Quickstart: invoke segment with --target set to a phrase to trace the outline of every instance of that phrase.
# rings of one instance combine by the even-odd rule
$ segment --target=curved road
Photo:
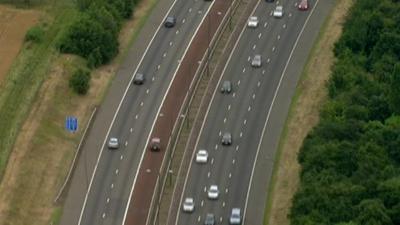
[[[180,198],[181,203],[185,197],[193,197],[195,201],[195,211],[190,214],[178,211],[176,224],[203,224],[206,213],[214,213],[218,224],[227,224],[231,208],[241,208],[242,217],[246,210],[249,188],[252,182],[253,170],[257,157],[271,110],[291,57],[301,35],[307,35],[303,31],[320,0],[312,1],[311,8],[307,11],[298,11],[297,6],[297,1],[277,1],[273,4],[260,0],[253,12],[260,20],[258,28],[253,29],[244,27],[241,35],[223,72],[221,80],[230,80],[233,84],[233,93],[226,95],[219,93],[217,88],[210,105],[195,147],[195,152],[199,149],[207,149],[209,153],[209,159],[207,164],[197,164],[193,161],[195,156],[193,153],[190,169],[185,179],[185,189]],[[218,200],[207,200],[207,190],[212,183],[218,185],[220,192]],[[234,143],[230,146],[221,146],[221,135],[226,131],[231,132]],[[250,66],[251,58],[256,54],[262,54],[263,64],[261,68],[254,68]],[[285,14],[283,18],[277,19],[272,16],[272,11],[277,4],[283,5]],[[269,171],[260,172],[266,177],[271,171],[273,161],[269,160]],[[250,224],[262,224],[253,222],[245,217],[244,222]],[[260,206],[262,215],[255,215],[262,220],[264,205]],[[274,150],[268,149],[261,149],[264,151],[273,152],[270,158],[274,156]],[[327,14],[321,14],[318,19],[323,19]],[[262,193],[252,193],[255,195],[266,196]],[[265,202],[265,198],[261,198],[260,202]],[[280,113],[286,115],[287,111]]]
[[[208,10],[213,3],[200,0],[175,0],[169,7],[168,15],[174,15],[177,19],[177,25],[172,28],[166,28],[160,24],[149,45],[139,63],[134,70],[124,71],[132,75],[138,72],[145,74],[146,80],[143,85],[130,85],[132,77],[128,83],[119,85],[125,90],[121,101],[121,96],[114,98],[119,103],[105,136],[99,136],[97,141],[87,143],[82,150],[83,154],[93,148],[102,146],[92,172],[86,172],[86,178],[90,178],[87,185],[88,189],[83,199],[74,197],[74,193],[69,192],[66,208],[60,224],[98,225],[103,224],[122,224],[126,216],[128,200],[137,175],[137,169],[143,156],[153,124],[161,104],[175,75],[179,62],[193,35]],[[106,144],[109,137],[119,137],[120,146],[119,150],[108,150]],[[74,174],[72,185],[83,181],[78,180],[80,176]],[[81,159],[78,163],[86,164],[85,159]],[[97,117],[95,123],[102,123]],[[90,132],[99,132],[94,130]]]

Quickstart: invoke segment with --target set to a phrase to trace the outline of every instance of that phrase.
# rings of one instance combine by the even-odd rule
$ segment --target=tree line
[[[293,199],[293,205],[289,216],[292,225],[311,225],[316,224],[331,225],[400,225],[400,12],[400,0],[357,0],[348,14],[341,37],[335,45],[334,52],[336,60],[332,68],[331,77],[327,85],[329,98],[320,111],[320,122],[307,136],[299,153],[298,160],[302,167],[299,188]]]

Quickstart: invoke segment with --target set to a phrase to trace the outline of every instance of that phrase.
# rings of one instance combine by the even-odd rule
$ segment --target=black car
[[[175,26],[176,22],[176,18],[173,16],[168,16],[165,21],[164,24],[165,27],[170,28]]]

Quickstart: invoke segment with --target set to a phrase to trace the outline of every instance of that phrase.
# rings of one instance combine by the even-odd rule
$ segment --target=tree
[[[90,72],[87,70],[82,69],[78,69],[71,77],[69,81],[69,86],[78,94],[82,95],[86,94],[90,86]]]
[[[357,206],[358,214],[357,221],[359,224],[366,225],[393,225],[392,221],[388,215],[388,211],[379,199],[368,199],[363,201]]]
[[[390,99],[389,103],[391,108],[396,114],[400,115],[400,63],[397,63],[394,67],[390,83]]]

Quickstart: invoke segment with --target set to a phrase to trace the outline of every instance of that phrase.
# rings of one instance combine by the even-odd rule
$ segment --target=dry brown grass
[[[31,10],[16,9],[16,8],[9,6],[0,5],[0,47],[1,45],[0,54],[0,86],[2,81],[10,68],[13,61],[19,52],[22,46],[26,31],[33,25],[37,23],[40,14],[39,11]]]
[[[57,207],[52,203],[67,173],[81,132],[73,135],[64,131],[64,116],[73,115],[79,118],[81,131],[89,117],[94,106],[100,103],[109,83],[120,63],[121,55],[109,65],[100,68],[92,72],[91,89],[85,97],[74,95],[68,87],[68,79],[74,66],[83,62],[76,57],[64,55],[54,59],[47,79],[42,86],[33,107],[18,136],[10,157],[0,188],[0,224],[9,225],[40,225],[52,223],[52,215]],[[137,18],[147,14],[155,1],[144,1],[141,5],[136,7],[135,17],[125,24],[120,34],[120,52],[124,54],[133,36],[138,30],[141,22]]]
[[[297,161],[297,155],[304,139],[308,133],[319,120],[319,110],[326,98],[327,92],[325,84],[329,77],[330,73],[330,68],[334,61],[333,48],[334,44],[341,34],[343,22],[348,11],[354,0],[338,0],[328,20],[325,24],[324,30],[320,35],[318,41],[311,54],[304,73],[304,77],[299,84],[296,91],[297,97],[296,101],[292,104],[290,115],[285,128],[287,132],[281,143],[282,148],[274,186],[272,192],[272,204],[269,213],[270,217],[266,219],[268,225],[289,225],[290,221],[287,216],[290,210],[293,196],[297,189],[299,182],[299,178],[300,166]]]

